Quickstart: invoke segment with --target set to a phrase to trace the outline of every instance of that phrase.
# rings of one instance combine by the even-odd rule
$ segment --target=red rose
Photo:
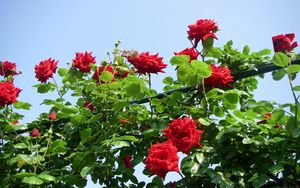
[[[8,61],[4,61],[6,62],[0,62],[0,75],[7,77],[7,76],[11,75],[13,76],[18,74],[16,70],[16,64]]]
[[[127,168],[131,169],[132,167],[132,157],[128,155],[123,158],[122,159],[123,162],[126,167]]]
[[[20,121],[16,120],[11,123],[15,125],[19,124],[19,122]]]
[[[177,154],[177,148],[173,145],[171,140],[169,140],[163,143],[158,143],[151,146],[149,150],[148,155],[145,161],[146,167],[144,168],[150,169],[152,173],[152,175],[155,174],[164,179],[167,173],[171,171],[175,171],[179,173],[178,162],[179,158]]]
[[[38,137],[40,134],[39,130],[36,128],[35,128],[32,130],[31,137]]]
[[[231,71],[226,67],[215,66],[214,64],[210,64],[212,71],[212,75],[209,77],[205,79],[205,85],[207,85],[211,87],[226,87],[230,86],[230,85],[233,81],[234,76],[231,76]]]
[[[93,76],[94,80],[96,80],[97,83],[102,83],[99,77],[103,72],[104,71],[104,67],[102,66],[100,66],[95,72]],[[106,65],[108,66],[105,66],[105,70],[113,74],[114,75],[115,73],[113,67],[109,66],[111,65]],[[115,81],[115,77],[113,77],[112,81]]]
[[[115,72],[115,75],[120,77],[123,78],[127,77],[129,73],[130,72],[126,70],[122,70],[120,69],[122,68],[118,67],[116,68],[117,72]]]
[[[185,119],[180,118],[173,120],[170,124],[169,122],[168,128],[163,131],[165,136],[172,141],[173,145],[177,147],[178,151],[180,151],[186,154],[189,154],[191,150],[194,146],[201,147],[203,146],[200,143],[201,135],[205,132],[201,130],[198,130],[196,126],[197,122],[197,120],[193,120],[188,117],[183,118]]]
[[[136,68],[138,73],[144,74],[151,73],[156,73],[160,72],[164,73],[163,69],[167,67],[167,64],[164,64],[162,61],[163,58],[162,57],[158,57],[158,53],[153,55],[150,55],[149,52],[143,52],[141,53],[136,55],[129,56],[127,57],[128,61],[129,62]]]
[[[190,61],[195,60],[197,60],[199,53],[193,48],[187,48],[182,51],[180,52],[174,52],[175,55],[188,55],[190,57]]]
[[[217,37],[215,34],[215,33],[218,29],[218,27],[215,21],[211,19],[199,19],[201,20],[197,20],[196,23],[188,26],[189,30],[187,31],[188,33],[188,37],[190,40],[194,40],[194,47],[196,48],[200,40],[204,41],[209,38],[211,37],[217,39]]]
[[[293,50],[294,48],[298,46],[297,42],[291,42],[294,40],[295,36],[295,34],[293,33],[289,34],[283,34],[275,36],[272,37],[273,45],[275,53],[276,52],[289,52]]]
[[[35,70],[36,78],[43,83],[48,82],[46,81],[50,78],[53,78],[53,73],[55,73],[57,68],[58,61],[56,61],[53,59],[49,58],[49,59],[42,61],[37,65],[34,66]]]
[[[96,62],[95,57],[92,56],[92,52],[88,53],[88,52],[83,53],[77,52],[76,55],[76,57],[73,61],[73,63],[74,67],[78,68],[81,72],[90,72],[91,68],[90,69],[90,64],[95,64]]]
[[[54,111],[50,113],[49,118],[51,121],[57,120],[56,119],[56,113]]]
[[[89,108],[92,112],[94,109],[94,105],[89,101],[84,101],[86,102],[82,105],[87,108]]]
[[[21,91],[21,89],[20,88],[16,88],[13,83],[9,81],[4,81],[6,82],[0,82],[0,106],[3,106],[12,104],[16,102],[18,100],[16,99]]]

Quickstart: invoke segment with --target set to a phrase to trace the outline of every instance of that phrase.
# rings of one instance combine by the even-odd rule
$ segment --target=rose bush
[[[92,52],[78,53],[68,68],[58,68],[55,60],[50,58],[41,62],[34,67],[38,84],[34,85],[39,93],[57,92],[58,98],[44,99],[40,104],[49,106],[49,111],[41,113],[37,119],[26,124],[20,123],[23,117],[19,110],[30,110],[30,104],[17,99],[22,90],[14,85],[14,77],[19,75],[14,64],[0,63],[1,72],[0,91],[0,164],[1,168],[0,187],[86,187],[88,175],[93,182],[105,187],[273,187],[298,187],[300,180],[300,151],[299,147],[300,131],[300,110],[299,97],[300,85],[294,81],[300,69],[300,55],[293,52],[298,43],[292,42],[295,36],[285,35],[273,37],[275,53],[271,58],[271,50],[265,49],[253,53],[247,45],[240,51],[234,48],[232,40],[223,46],[215,48],[213,41],[219,28],[214,20],[202,19],[188,26],[188,37],[192,42],[192,47],[188,47],[171,58],[170,63],[176,70],[177,78],[166,76],[163,80],[163,93],[159,93],[151,87],[151,74],[162,73],[167,66],[158,54],[152,55],[148,52],[139,53],[135,51],[121,50],[117,42],[111,60],[96,62],[96,57],[92,57]],[[253,92],[257,87],[258,81],[256,77],[271,71],[275,82],[287,76],[294,102],[282,104],[272,101],[256,101],[253,96]],[[140,181],[134,174],[136,165],[145,164],[144,175],[154,176],[150,182]],[[182,177],[179,181],[163,182],[166,176],[170,177],[168,172],[176,172]],[[61,78],[61,85],[57,84],[54,79],[48,79],[56,76]],[[74,97],[71,101],[67,96]]]

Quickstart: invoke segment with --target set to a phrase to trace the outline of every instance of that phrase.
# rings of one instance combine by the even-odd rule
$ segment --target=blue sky
[[[23,122],[33,121],[41,112],[46,112],[47,108],[39,105],[44,98],[54,97],[54,94],[38,95],[31,86],[38,83],[34,75],[34,65],[45,59],[51,57],[59,61],[59,67],[66,67],[66,63],[71,61],[75,56],[75,52],[92,51],[99,62],[107,57],[106,52],[112,50],[116,41],[121,39],[122,43],[121,48],[129,50],[134,49],[141,51],[159,52],[160,56],[164,57],[164,62],[168,64],[174,51],[180,51],[190,46],[186,33],[188,25],[194,23],[197,19],[208,18],[215,19],[218,23],[220,30],[217,35],[219,39],[214,46],[220,46],[232,39],[236,48],[241,49],[247,43],[254,52],[266,48],[273,49],[271,37],[278,34],[295,33],[296,39],[300,44],[300,28],[299,24],[300,12],[300,1],[296,0],[253,0],[249,1],[235,0],[213,0],[209,1],[197,0],[180,1],[176,0],[154,0],[148,1],[134,0],[122,1],[112,0],[108,1],[92,0],[51,0],[46,1],[34,0],[19,1],[15,0],[0,0],[0,61],[8,60],[17,63],[17,68],[24,73],[17,77],[15,81],[17,86],[23,89],[18,99],[31,103],[33,106],[30,112],[21,112],[26,116]],[[275,100],[282,103],[292,101],[292,96],[289,90],[287,79],[278,82],[272,81],[268,75],[265,80],[261,81],[258,89],[255,93],[255,98],[261,100]],[[160,91],[162,87],[161,80],[168,75],[175,77],[174,67],[168,66],[166,74],[156,75],[152,86]],[[173,174],[167,175],[167,181],[173,180]],[[294,81],[299,84],[300,78]],[[295,51],[299,53],[299,46]]]

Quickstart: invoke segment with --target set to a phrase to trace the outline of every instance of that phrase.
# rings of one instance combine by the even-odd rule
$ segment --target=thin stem
[[[56,89],[60,98],[63,100],[63,98],[58,88],[59,87],[57,83],[53,77],[52,79],[54,82],[56,86]]]
[[[151,120],[153,117],[153,109],[151,100],[151,96],[147,97],[149,98],[149,104],[151,112]],[[151,89],[151,75],[152,74],[148,73],[149,88],[149,92],[152,92],[150,91]]]
[[[205,85],[204,78],[202,78],[202,84],[201,82],[202,87],[202,91],[205,104],[204,109],[205,107],[206,116],[208,116],[208,104],[207,100],[206,95]]]

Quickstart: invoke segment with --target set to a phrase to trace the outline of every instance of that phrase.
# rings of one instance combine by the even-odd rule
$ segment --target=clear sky
[[[266,48],[273,49],[271,37],[278,34],[295,33],[296,39],[300,45],[300,27],[299,23],[300,13],[299,9],[300,5],[300,0],[251,0],[246,1],[240,0],[189,0],[185,1],[173,0],[130,0],[126,1],[116,0],[47,0],[0,0],[0,61],[8,60],[16,63],[18,69],[24,73],[16,77],[15,84],[22,89],[19,99],[33,104],[30,112],[22,111],[25,116],[24,122],[29,122],[33,120],[42,112],[46,112],[47,108],[39,105],[44,98],[54,97],[50,94],[42,95],[36,93],[32,85],[39,83],[34,76],[34,65],[45,59],[51,57],[59,61],[59,67],[66,67],[66,63],[71,61],[75,56],[75,52],[92,51],[99,62],[107,57],[106,52],[112,50],[116,41],[121,39],[122,43],[121,48],[129,50],[134,49],[141,51],[159,52],[160,56],[164,57],[164,62],[168,64],[174,51],[180,51],[190,46],[187,36],[187,25],[194,23],[197,19],[210,18],[215,19],[218,23],[220,30],[217,34],[219,39],[214,46],[220,46],[232,39],[236,48],[241,49],[247,43],[254,52]],[[292,100],[289,90],[287,79],[278,82],[272,81],[268,75],[266,79],[260,82],[259,88],[255,93],[255,98],[261,100],[275,100],[284,103]],[[159,92],[162,88],[161,80],[168,75],[175,77],[174,67],[168,66],[166,74],[156,75],[153,85]],[[166,182],[179,178],[172,173],[167,176]],[[300,78],[294,81],[300,83]],[[295,51],[300,51],[298,46]]]

